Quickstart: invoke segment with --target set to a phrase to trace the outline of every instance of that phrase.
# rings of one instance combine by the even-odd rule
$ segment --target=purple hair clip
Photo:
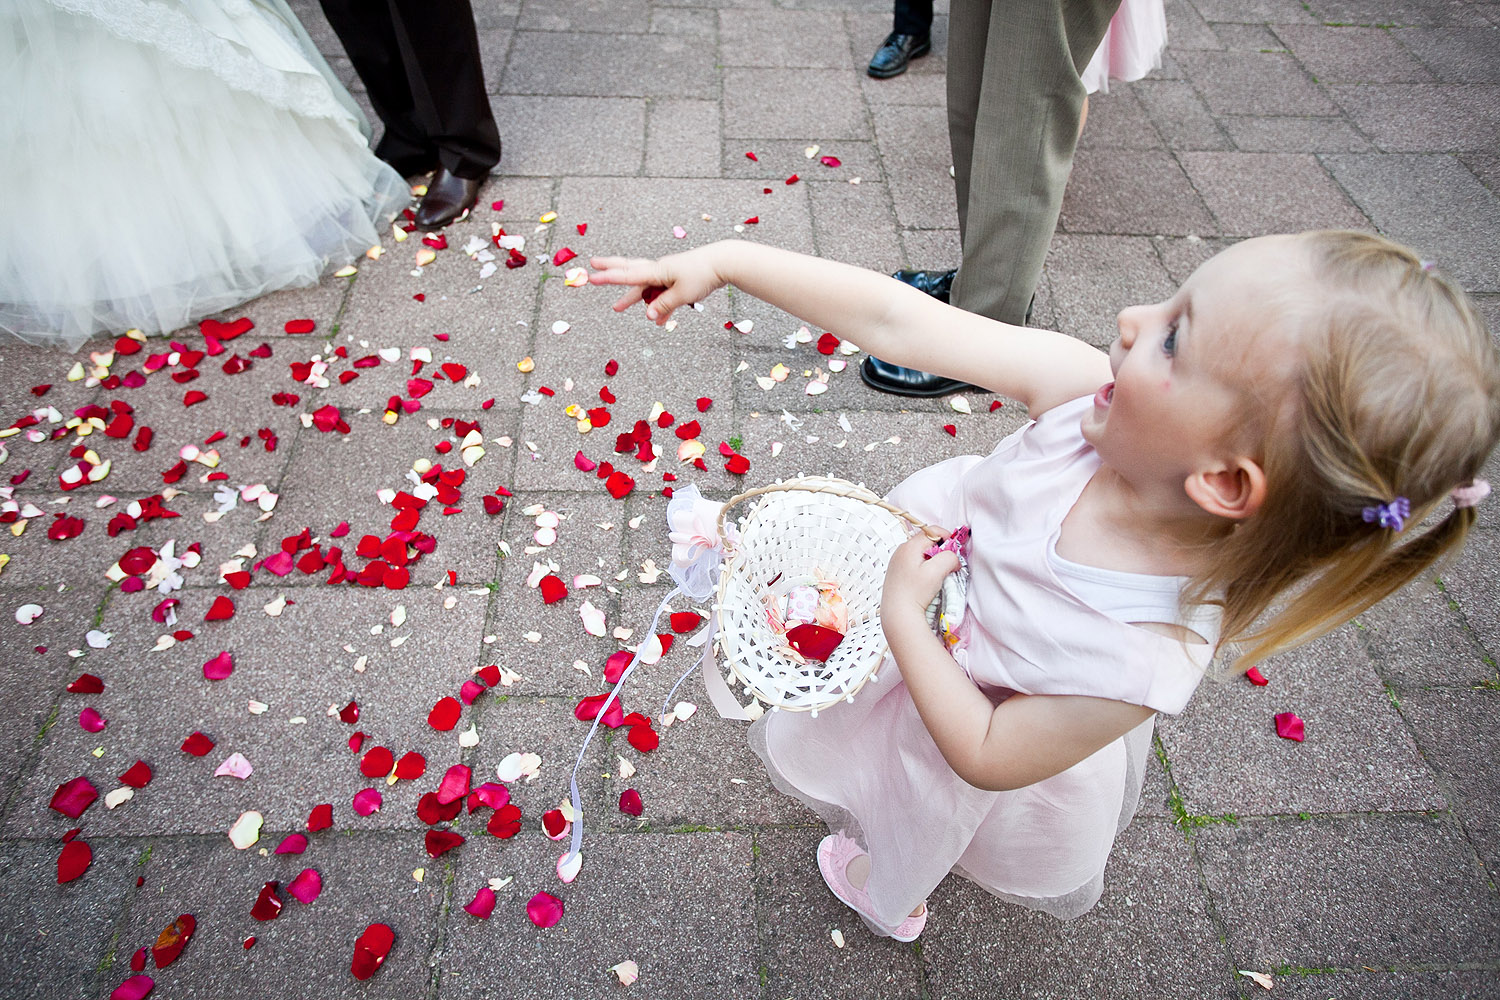
[[[1362,508],[1362,517],[1365,523],[1378,523],[1380,527],[1391,529],[1399,533],[1404,529],[1404,520],[1410,516],[1410,502],[1405,496],[1398,496],[1392,501]]]

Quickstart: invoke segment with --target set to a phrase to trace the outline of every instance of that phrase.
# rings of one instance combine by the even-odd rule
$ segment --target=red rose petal
[[[88,844],[81,840],[73,839],[64,844],[57,860],[57,882],[61,884],[69,882],[83,875],[91,864],[92,852]]]
[[[799,175],[794,173],[787,178],[784,183],[789,186],[795,184],[800,180]]]
[[[530,920],[540,928],[548,928],[554,926],[561,920],[564,910],[562,901],[546,892],[539,892],[527,902],[527,913]]]
[[[260,891],[251,910],[251,916],[258,921],[267,921],[274,920],[278,917],[283,905],[283,901],[277,894],[277,881],[266,882]]]
[[[80,776],[58,785],[49,803],[49,807],[73,819],[79,818],[98,796],[97,790],[86,777]]]
[[[617,471],[612,473],[606,481],[606,490],[616,499],[622,499],[634,489],[635,483],[631,477],[622,472]]]
[[[819,162],[826,167],[832,168],[836,168],[842,165],[840,160],[837,157],[827,155],[820,157]]]
[[[647,724],[632,726],[629,731],[627,738],[631,745],[641,752],[651,752],[659,746],[659,735]]]
[[[106,729],[107,723],[103,716],[93,707],[86,707],[79,714],[79,724],[81,728],[90,733],[97,733]]]
[[[680,425],[674,432],[677,437],[682,440],[689,440],[697,437],[701,432],[701,427],[698,421],[694,420],[687,423]]]
[[[305,334],[313,332],[315,328],[315,322],[311,319],[294,319],[286,322],[284,326],[285,332],[289,334]]]
[[[396,764],[395,773],[399,779],[408,780],[414,780],[422,777],[426,769],[426,761],[424,756],[420,753],[413,751],[404,754]]]
[[[493,664],[483,667],[474,675],[489,687],[493,687],[500,682],[500,671],[498,665]]]
[[[351,967],[351,973],[357,980],[367,980],[376,972],[388,955],[394,943],[395,935],[388,925],[380,923],[369,924],[356,942]]]
[[[308,845],[308,838],[302,833],[287,834],[274,850],[274,854],[290,854],[299,855],[305,852]]]
[[[544,813],[542,820],[544,831],[551,839],[558,839],[566,833],[569,825],[560,809],[553,809]]]
[[[352,802],[352,807],[355,813],[363,817],[367,817],[380,809],[383,801],[381,794],[377,789],[367,788],[355,793]]]
[[[382,746],[376,746],[364,754],[359,765],[360,772],[366,777],[371,779],[382,778],[390,774],[394,765],[394,757],[390,750]]]
[[[183,914],[162,930],[151,950],[153,961],[158,969],[166,968],[178,958],[191,939],[196,928],[196,918],[190,914]]]
[[[830,333],[825,332],[818,339],[816,346],[819,353],[825,355],[833,355],[838,348],[840,341],[838,337]]]
[[[456,363],[450,362],[446,362],[440,365],[441,370],[446,378],[453,383],[462,382],[466,377],[468,373],[466,366]]]
[[[130,963],[130,967],[133,972],[140,972],[144,969],[147,952],[146,947],[140,947],[132,956]]]
[[[429,713],[428,722],[431,727],[440,731],[451,731],[457,723],[462,713],[462,707],[456,698],[449,696],[437,702]]]
[[[1277,735],[1282,738],[1299,742],[1304,742],[1304,721],[1294,713],[1287,712],[1278,714],[1274,718]]]
[[[1253,685],[1260,686],[1266,686],[1269,682],[1267,678],[1259,671],[1258,667],[1251,667],[1246,672],[1245,676]]]
[[[215,742],[200,732],[196,730],[184,740],[181,746],[182,751],[196,757],[203,757],[214,748]]]
[[[713,400],[709,397],[699,397],[696,401],[696,406],[699,413],[705,412],[712,406]]]
[[[744,155],[749,159],[753,161],[758,161],[758,157],[755,153],[751,151],[747,151]]]
[[[952,424],[946,424],[941,428],[948,434],[956,438],[956,426]]]
[[[829,628],[809,623],[804,623],[787,630],[784,637],[792,648],[808,659],[822,662],[826,660],[843,640],[843,634]]]
[[[553,255],[552,262],[554,266],[559,266],[577,257],[577,254],[568,247],[563,247]]]
[[[128,550],[119,560],[119,564],[121,571],[129,575],[138,575],[143,574],[150,570],[157,560],[155,552],[148,547],[143,546]]]
[[[478,889],[473,900],[462,908],[477,918],[486,920],[492,915],[496,902],[495,892],[487,886],[483,886]]]
[[[441,780],[436,794],[439,803],[445,805],[455,802],[468,794],[472,778],[471,770],[467,765],[452,765]]]
[[[110,1000],[142,1000],[150,994],[154,988],[154,980],[149,976],[142,974],[128,978],[113,990],[110,995]]]
[[[621,793],[619,801],[619,808],[621,812],[637,817],[641,816],[644,808],[642,800],[637,790],[630,788]]]
[[[992,412],[1003,407],[1003,403],[998,399],[992,401],[989,407],[989,412]]]
[[[235,612],[235,605],[227,596],[217,595],[204,619],[206,621],[217,621],[232,618]]]
[[[332,827],[332,805],[326,803],[315,806],[311,812],[307,821],[307,829],[311,832],[315,832]]]
[[[611,358],[606,364],[604,370],[607,377],[613,377],[619,372],[619,365],[617,361]]]
[[[750,462],[745,456],[737,454],[730,457],[725,465],[725,469],[732,474],[741,475],[745,474],[750,469]]]
[[[607,660],[603,671],[606,682],[611,684],[617,683],[625,670],[634,658],[634,654],[627,650],[620,650],[611,654]]]
[[[186,408],[209,399],[206,394],[198,390],[190,390],[185,395],[183,404]]]
[[[81,694],[95,694],[104,692],[104,684],[101,678],[88,673],[83,673],[74,681],[67,685],[67,692]]]
[[[428,830],[424,836],[424,844],[426,852],[432,857],[436,858],[461,845],[465,842],[465,838],[456,832],[446,831]]]
[[[143,761],[139,760],[118,777],[121,783],[136,789],[144,788],[150,783],[153,777],[152,769]]]
[[[345,723],[352,724],[358,721],[360,714],[360,709],[356,701],[352,700],[339,710],[338,715],[341,721]]]
[[[474,789],[470,796],[470,813],[476,808],[475,802],[494,809],[501,809],[510,802],[510,793],[508,788],[502,784],[494,782],[487,782]]]
[[[703,619],[698,613],[691,611],[673,612],[669,618],[670,626],[673,632],[680,634],[691,631],[699,626]]]
[[[222,680],[228,678],[233,673],[233,663],[231,654],[227,651],[223,651],[204,663],[202,669],[204,677],[210,680]]]
[[[235,590],[243,590],[251,583],[251,574],[246,571],[234,571],[224,575],[224,580]]]
[[[558,577],[550,574],[539,580],[538,586],[545,604],[550,605],[562,600],[569,594],[564,582]]]
[[[760,220],[757,215],[744,219],[744,224],[749,225],[754,225],[758,224]]]
[[[511,802],[497,809],[488,822],[486,828],[489,833],[500,839],[507,839],[516,835],[521,830],[521,810]]]
[[[310,867],[300,872],[288,885],[286,890],[288,894],[303,904],[311,904],[318,898],[322,889],[322,880],[318,871]]]

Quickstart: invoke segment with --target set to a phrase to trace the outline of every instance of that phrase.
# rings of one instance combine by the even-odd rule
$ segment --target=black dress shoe
[[[441,228],[461,217],[474,207],[483,179],[467,179],[456,176],[443,167],[439,167],[434,174],[416,213],[416,223],[419,229],[428,230]]]
[[[882,79],[893,77],[906,71],[910,60],[927,54],[931,49],[930,34],[910,35],[893,32],[888,36],[874,55],[867,68],[868,76]]]
[[[977,386],[914,369],[889,364],[872,356],[865,358],[860,367],[860,376],[865,383],[876,390],[897,395],[915,397],[935,397],[968,390],[986,391]]]
[[[950,301],[951,288],[957,270],[939,271],[903,270],[894,273],[892,277],[917,289],[945,303]]]

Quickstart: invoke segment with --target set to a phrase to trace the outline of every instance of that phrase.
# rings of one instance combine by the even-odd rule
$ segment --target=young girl
[[[768,712],[750,733],[777,786],[818,810],[835,832],[818,847],[818,864],[831,889],[877,933],[911,941],[926,923],[925,897],[952,870],[1006,899],[1071,919],[1097,902],[1109,849],[1136,809],[1155,712],[1181,712],[1218,647],[1234,642],[1248,665],[1326,633],[1406,583],[1463,541],[1487,486],[1475,477],[1500,435],[1500,360],[1466,295],[1402,247],[1366,233],[1317,232],[1244,241],[1203,264],[1169,300],[1122,310],[1108,355],[1062,334],[1009,326],[957,310],[881,275],[744,242],[724,242],[653,262],[596,258],[593,283],[634,285],[614,306],[623,311],[656,286],[646,314],[657,323],[727,282],[899,364],[982,385],[1024,402],[1033,420],[987,455],[954,458],[910,476],[889,497],[931,524],[972,529],[966,616],[951,654],[926,626],[924,608],[959,561],[918,534],[894,553],[884,585],[881,620],[899,673],[886,666],[855,700],[818,714]]]

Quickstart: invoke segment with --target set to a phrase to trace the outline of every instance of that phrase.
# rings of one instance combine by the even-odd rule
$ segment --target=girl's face
[[[1097,450],[1104,463],[1140,487],[1181,486],[1192,473],[1242,454],[1258,459],[1259,443],[1243,441],[1248,407],[1274,405],[1289,384],[1297,363],[1296,335],[1278,320],[1287,314],[1287,302],[1307,285],[1307,262],[1294,237],[1275,236],[1241,242],[1201,265],[1172,297],[1161,303],[1127,308],[1118,315],[1119,334],[1109,350],[1115,380],[1101,388],[1082,424],[1083,436]]]

